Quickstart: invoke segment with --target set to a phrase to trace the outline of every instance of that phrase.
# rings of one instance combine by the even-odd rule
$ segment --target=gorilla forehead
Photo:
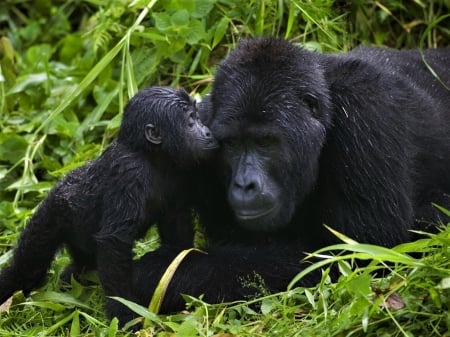
[[[293,44],[287,43],[283,40],[270,38],[254,38],[242,40],[238,46],[232,51],[222,65],[232,64],[241,66],[245,68],[253,68],[252,71],[258,68],[278,70],[287,69],[292,70],[299,65],[297,62],[303,63],[306,73],[315,62],[315,54]]]
[[[248,40],[241,43],[219,67],[216,76],[211,97],[214,109],[214,116],[211,129],[218,138],[226,138],[225,133],[235,135],[239,132],[243,133],[249,127],[260,128],[269,125],[276,127],[288,127],[293,121],[299,125],[304,125],[309,112],[303,100],[304,95],[309,95],[323,102],[328,102],[327,93],[328,89],[325,83],[323,72],[317,54],[309,52],[293,45],[277,40],[260,38]]]
[[[157,87],[149,87],[141,91],[142,95],[136,95],[130,100],[129,107],[127,108],[125,113],[130,114],[141,114],[149,121],[155,122],[162,120],[178,118],[176,115],[185,110],[193,103],[187,92],[183,89],[176,89],[169,87]],[[135,107],[135,106],[140,107],[140,109]]]
[[[219,66],[216,76],[216,81],[221,75],[230,79],[237,78],[251,74],[259,80],[270,81],[280,80],[282,86],[286,86],[286,82],[289,84],[313,83],[317,82],[321,84],[325,83],[322,77],[322,66],[321,64],[323,55],[313,52],[307,50],[283,40],[264,38],[245,39],[239,44]]]
[[[221,95],[215,99],[213,98],[215,113],[215,117],[211,125],[211,131],[220,139],[230,138],[230,136],[256,134],[269,133],[275,126],[280,124],[281,120],[280,113],[272,113],[272,102],[279,99],[278,97],[284,93],[268,92],[264,92],[266,88],[253,81],[249,76],[247,80],[237,86],[233,86],[228,90],[227,85],[223,88],[228,94],[225,96],[219,94],[217,89],[214,93]]]

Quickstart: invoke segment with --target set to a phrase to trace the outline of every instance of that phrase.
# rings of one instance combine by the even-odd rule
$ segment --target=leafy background
[[[141,88],[153,84],[185,87],[191,94],[200,97],[209,91],[216,65],[242,37],[263,35],[283,37],[308,48],[324,52],[342,52],[361,44],[403,48],[445,47],[450,43],[450,0],[373,1],[317,0],[242,1],[238,0],[68,0],[3,0],[0,4],[0,250],[0,265],[7,263],[18,235],[35,208],[58,179],[71,170],[98,156],[116,135],[124,105]],[[262,311],[255,311],[245,303],[225,307],[208,305],[200,300],[194,300],[189,314],[158,318],[151,316],[149,328],[140,332],[144,336],[162,335],[201,336],[261,335],[336,336],[364,335],[383,336],[450,336],[449,295],[449,232],[443,229],[441,233],[408,246],[406,250],[424,252],[420,265],[408,259],[392,261],[395,267],[390,278],[377,280],[364,267],[353,273],[347,265],[355,257],[350,254],[340,262],[343,278],[336,284],[330,284],[325,273],[323,282],[314,289],[295,288],[283,295],[258,298]],[[68,259],[64,252],[57,257],[49,275],[49,283],[28,300],[18,293],[7,306],[0,309],[0,336],[71,335],[120,336],[126,333],[117,330],[116,321],[106,321],[101,307],[102,295],[98,286],[83,287],[77,284],[63,292],[58,282],[58,275]],[[401,290],[400,302],[407,303],[396,313],[392,313],[390,305],[380,306],[382,299]],[[157,234],[153,229],[147,237],[136,245],[137,255],[158,245]],[[376,267],[392,258],[368,247]]]

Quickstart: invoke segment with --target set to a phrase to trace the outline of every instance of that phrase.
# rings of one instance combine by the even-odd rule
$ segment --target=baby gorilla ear
[[[162,143],[162,138],[160,132],[158,128],[152,124],[148,124],[146,125],[145,126],[145,136],[148,141],[153,144],[158,145]]]

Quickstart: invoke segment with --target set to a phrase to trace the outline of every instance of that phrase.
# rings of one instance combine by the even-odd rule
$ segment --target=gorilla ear
[[[153,144],[158,145],[162,143],[162,137],[158,128],[152,124],[149,124],[145,125],[145,136],[148,141]]]
[[[317,99],[313,95],[307,94],[305,95],[304,95],[302,99],[306,103],[309,108],[311,112],[314,117],[318,117],[317,116],[319,112],[318,103]]]

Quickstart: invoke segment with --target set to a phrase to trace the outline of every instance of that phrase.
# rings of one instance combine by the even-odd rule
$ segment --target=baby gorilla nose
[[[209,128],[207,126],[203,125],[201,131],[203,139],[204,139],[205,149],[215,149],[219,147],[219,144],[215,137],[213,135]]]
[[[205,137],[206,138],[210,138],[212,137],[211,134],[210,130],[205,126],[203,132],[203,133]]]

